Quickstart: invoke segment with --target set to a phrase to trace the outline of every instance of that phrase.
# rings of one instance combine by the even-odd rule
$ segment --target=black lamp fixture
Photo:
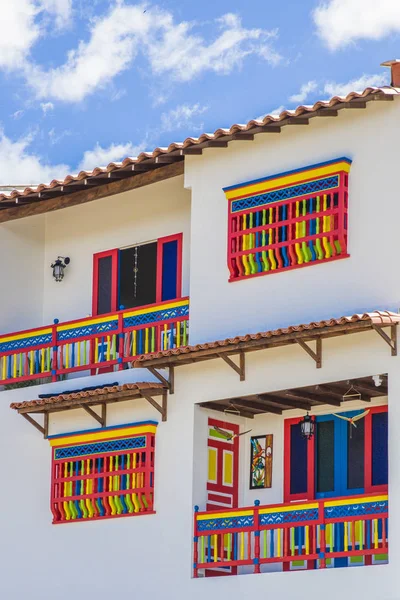
[[[70,258],[66,257],[58,256],[56,261],[50,265],[53,270],[53,278],[54,278],[56,282],[61,282],[63,280],[64,276],[64,270],[66,267],[70,262]]]
[[[313,418],[309,416],[309,415],[308,411],[305,417],[300,421],[301,433],[304,438],[308,440],[309,440],[313,437],[315,430],[315,422]]]

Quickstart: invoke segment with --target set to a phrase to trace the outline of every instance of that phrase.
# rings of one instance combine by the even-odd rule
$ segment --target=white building
[[[79,599],[133,596],[164,599],[218,597],[321,598],[397,599],[399,474],[400,360],[397,354],[400,290],[396,267],[399,217],[396,131],[400,118],[400,61],[392,61],[392,86],[371,89],[226,129],[72,177],[0,196],[2,309],[0,313],[1,455],[1,599]],[[390,494],[390,553],[388,543],[388,482]]]

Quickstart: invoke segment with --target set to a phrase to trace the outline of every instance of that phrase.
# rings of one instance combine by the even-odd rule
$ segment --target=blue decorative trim
[[[163,310],[158,310],[144,314],[136,315],[124,318],[124,327],[131,327],[145,324],[158,322],[181,317],[188,316],[189,314],[189,305],[180,306]]]
[[[100,453],[114,452],[124,450],[129,450],[139,448],[145,448],[146,444],[146,436],[133,437],[135,438],[122,439],[100,442],[89,444],[84,444],[62,448],[56,448],[54,454],[54,459],[57,460],[76,457],[83,455],[90,455]]]
[[[110,332],[115,331],[118,327],[118,319],[114,319],[114,320],[82,326],[65,330],[57,331],[57,341],[64,341],[75,338],[84,337],[95,334],[101,334]]]
[[[321,531],[325,531],[325,524],[321,524],[320,527]]]
[[[335,188],[339,186],[339,176],[332,176],[326,178],[300,184],[276,190],[259,195],[234,201],[231,204],[231,212],[233,213],[247,209],[265,205],[276,202],[305,195],[319,192]]]
[[[41,335],[34,337],[33,336],[25,338],[7,341],[7,342],[0,343],[0,352],[5,352],[15,350],[19,350],[24,349],[31,346],[37,346],[46,344],[51,343],[52,339],[52,335],[50,332],[49,334]]]
[[[319,554],[319,558],[322,559],[326,558],[325,557],[325,553],[324,552],[320,552]]]
[[[198,531],[205,531],[217,529],[231,529],[247,527],[252,527],[254,524],[254,520],[252,515],[248,516],[225,518],[218,518],[206,520],[198,520],[197,524],[198,526]]]
[[[295,510],[288,512],[279,512],[279,510],[273,513],[260,514],[260,525],[271,525],[284,523],[299,522],[318,520],[318,510],[316,507],[315,509]]]
[[[263,182],[298,173],[326,166],[332,164],[342,162],[347,162],[348,164],[352,164],[352,160],[347,157],[340,157],[332,160],[319,163],[296,169],[276,174],[258,179],[249,181],[234,185],[223,188],[224,192],[243,187]]]
[[[324,515],[326,519],[345,517],[361,516],[379,514],[388,512],[388,501],[374,502],[363,502],[359,504],[354,504],[333,506],[324,508]]]

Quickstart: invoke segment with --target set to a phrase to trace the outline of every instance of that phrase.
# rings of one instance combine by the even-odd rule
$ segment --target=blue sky
[[[192,0],[161,0],[157,3],[138,3],[131,0],[14,0],[2,6],[2,35],[0,39],[0,184],[37,183],[63,177],[82,168],[89,169],[176,141],[275,111],[373,85],[389,84],[389,72],[379,66],[380,62],[400,56],[400,0],[288,0],[280,4],[267,0],[223,0],[196,2]]]

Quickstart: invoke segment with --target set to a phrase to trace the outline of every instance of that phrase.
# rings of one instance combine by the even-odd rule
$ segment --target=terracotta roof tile
[[[23,408],[60,404],[74,400],[86,400],[93,397],[104,396],[120,392],[132,390],[136,390],[138,391],[152,389],[152,390],[157,389],[163,390],[164,388],[162,384],[157,382],[137,382],[135,383],[129,383],[118,385],[104,386],[97,388],[72,392],[70,393],[66,392],[58,395],[21,402],[15,402],[10,404],[10,408],[17,410]]]
[[[400,321],[400,314],[388,311],[383,311],[377,310],[373,312],[358,314],[325,320],[316,321],[306,324],[292,325],[284,328],[229,338],[222,340],[162,351],[150,354],[142,355],[135,361],[134,366],[140,367],[142,362],[158,358],[169,357],[193,353],[204,350],[214,349],[219,347],[224,348],[245,342],[254,341],[262,339],[277,338],[281,336],[298,332],[310,331],[315,330],[360,322],[369,322],[370,325],[383,325],[398,324]]]
[[[258,119],[252,119],[244,124],[234,124],[228,128],[218,128],[212,133],[204,133],[197,137],[188,137],[182,142],[173,142],[167,147],[157,147],[151,152],[142,152],[136,157],[129,157],[120,162],[111,162],[105,167],[97,167],[90,171],[81,171],[76,175],[69,174],[62,180],[53,180],[48,184],[42,184],[24,189],[16,189],[7,194],[0,193],[0,207],[2,201],[24,197],[58,187],[65,186],[93,177],[109,173],[116,170],[125,169],[133,165],[148,161],[157,162],[157,158],[162,155],[174,153],[182,154],[185,149],[202,144],[208,141],[215,141],[220,138],[239,133],[250,132],[256,128],[268,125],[284,125],[289,120],[308,117],[322,109],[334,108],[339,105],[360,99],[371,99],[375,96],[394,96],[400,94],[400,89],[387,86],[383,87],[368,87],[362,92],[353,91],[345,96],[335,96],[326,101],[319,100],[313,105],[301,105],[293,110],[285,110],[278,115],[270,114]]]

